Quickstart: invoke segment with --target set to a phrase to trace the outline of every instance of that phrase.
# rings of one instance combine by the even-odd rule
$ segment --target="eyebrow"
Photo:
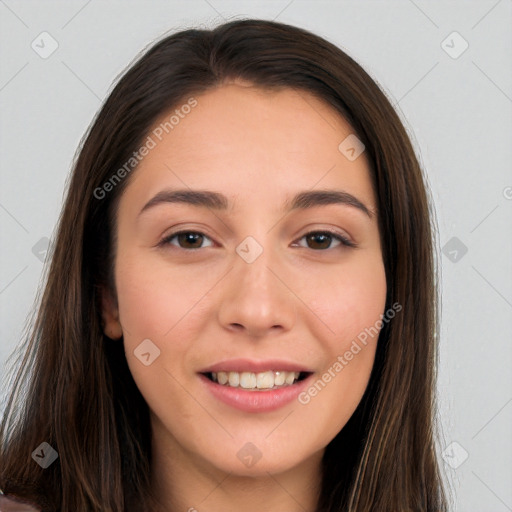
[[[173,190],[167,189],[161,191],[146,203],[139,213],[138,216],[149,209],[161,204],[174,203],[179,203],[221,211],[227,210],[229,205],[229,199],[224,195],[217,192],[202,190],[192,190],[188,189]],[[295,210],[303,210],[319,206],[335,204],[353,207],[362,212],[371,219],[374,215],[366,205],[353,195],[347,192],[339,190],[317,190],[315,191],[303,191],[298,193],[290,199],[285,202],[283,210],[287,212]]]

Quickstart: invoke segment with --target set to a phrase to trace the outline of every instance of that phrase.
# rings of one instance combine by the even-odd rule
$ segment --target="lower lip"
[[[308,386],[313,374],[308,375],[308,377],[294,384],[273,390],[257,391],[249,391],[242,388],[236,388],[214,382],[204,375],[200,374],[200,378],[215,398],[228,405],[245,412],[270,412],[281,408],[293,401]]]

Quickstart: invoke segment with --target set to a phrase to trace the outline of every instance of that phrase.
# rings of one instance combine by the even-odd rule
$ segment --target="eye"
[[[325,231],[313,231],[305,234],[300,240],[306,238],[307,242],[312,242],[321,246],[316,248],[323,249],[329,249],[333,238],[339,242],[338,248],[340,245],[350,247],[356,247],[357,245],[342,235],[332,231],[327,230]]]
[[[183,247],[180,245],[177,247],[187,249],[199,249],[201,241],[205,238],[209,240],[209,237],[200,232],[188,231],[182,231],[173,233],[164,238],[158,245],[160,246],[171,245],[176,245],[171,242],[174,238],[177,238],[179,244],[184,243],[185,247]],[[193,244],[194,247],[186,246],[188,244]],[[197,245],[199,242],[199,246]]]
[[[184,249],[191,249],[193,250],[202,248],[200,243],[205,239],[210,240],[210,238],[200,232],[188,231],[181,231],[179,232],[173,233],[164,238],[158,245],[160,246],[171,245],[177,245],[171,242],[176,238],[178,242],[178,247]],[[313,231],[305,234],[300,240],[305,239],[309,242],[320,245],[317,249],[325,250],[330,248],[333,239],[339,242],[338,248],[341,245],[349,247],[357,247],[357,245],[342,235],[332,231],[327,230],[325,231]]]

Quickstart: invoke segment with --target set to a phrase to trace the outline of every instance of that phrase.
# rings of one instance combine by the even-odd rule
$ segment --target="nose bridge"
[[[230,277],[230,284],[221,306],[220,320],[225,324],[235,324],[240,325],[253,333],[266,330],[276,326],[288,328],[293,324],[296,314],[296,306],[293,295],[281,281],[287,282],[285,276],[276,277],[282,272],[278,252],[272,248],[269,241],[271,236],[259,235],[261,242],[254,236],[247,236],[236,248],[236,255]]]
[[[235,277],[243,294],[243,288],[250,289],[251,293],[257,292],[263,294],[271,293],[277,285],[277,280],[270,269],[274,267],[278,267],[276,251],[272,248],[269,241],[272,236],[267,236],[262,240],[263,235],[259,235],[257,240],[254,236],[247,236],[235,249],[238,257],[234,266],[235,273]]]

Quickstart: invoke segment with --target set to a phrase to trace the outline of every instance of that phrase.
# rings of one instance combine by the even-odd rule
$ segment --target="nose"
[[[228,330],[244,332],[248,337],[259,338],[274,335],[280,331],[287,331],[291,329],[295,322],[297,315],[297,298],[294,293],[291,274],[284,269],[270,249],[266,249],[253,261],[247,260],[237,254],[234,257],[234,266],[226,277],[228,281],[219,300],[218,319],[222,326]]]

